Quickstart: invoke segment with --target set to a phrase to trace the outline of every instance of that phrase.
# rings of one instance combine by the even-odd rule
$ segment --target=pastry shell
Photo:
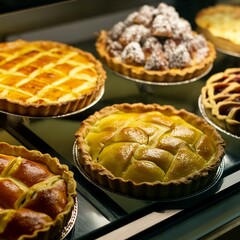
[[[239,5],[221,4],[216,5],[208,7],[203,9],[198,12],[195,18],[195,21],[198,27],[198,30],[211,42],[215,45],[217,49],[227,53],[239,55],[240,53],[240,39],[237,35],[237,33],[239,37],[240,6]]]
[[[177,110],[171,106],[162,106],[154,104],[145,105],[141,103],[131,104],[124,103],[126,104],[118,104],[106,107],[87,118],[81,125],[76,134],[76,144],[79,155],[78,163],[86,174],[97,184],[112,191],[128,196],[137,198],[154,200],[158,199],[172,199],[182,197],[196,192],[202,189],[212,182],[224,155],[224,148],[225,144],[223,140],[216,130],[208,124],[201,118],[184,110]],[[143,182],[137,182],[130,180],[123,179],[122,177],[117,177],[95,160],[94,162],[91,153],[91,148],[86,141],[86,137],[94,128],[94,124],[103,118],[112,114],[119,113],[143,113],[150,112],[160,112],[169,116],[179,116],[187,122],[201,131],[208,135],[215,149],[214,158],[203,169],[196,171],[185,177],[182,177],[178,179],[164,182],[163,181]]]
[[[61,177],[66,184],[67,188],[67,203],[64,208],[63,211],[58,214],[55,219],[54,219],[49,223],[45,225],[42,229],[36,230],[30,235],[22,235],[18,238],[19,240],[28,239],[43,240],[52,239],[56,239],[65,226],[68,222],[71,217],[72,210],[73,210],[76,198],[76,183],[73,177],[73,173],[70,171],[66,165],[62,165],[57,158],[53,158],[48,154],[42,154],[41,152],[34,150],[29,150],[22,146],[15,146],[4,142],[0,142],[0,154],[24,158],[43,165],[43,166],[47,166],[50,172]]]
[[[207,116],[217,125],[224,130],[233,134],[240,136],[240,122],[238,117],[240,110],[240,105],[239,101],[240,97],[240,83],[239,85],[240,68],[230,68],[222,72],[217,73],[209,77],[209,78],[206,82],[205,86],[201,89],[202,103],[205,110]]]
[[[96,48],[98,53],[101,58],[111,70],[124,76],[136,79],[152,82],[179,82],[192,79],[201,75],[209,69],[212,65],[216,57],[215,47],[209,42],[207,43],[209,48],[209,53],[207,57],[199,63],[191,66],[180,69],[174,68],[167,70],[147,70],[142,66],[135,66],[124,63],[118,58],[114,58],[110,56],[106,50],[106,47],[108,32],[103,30],[99,34],[96,42]]]
[[[106,74],[100,62],[90,53],[63,43],[48,41],[34,41],[30,42],[22,40],[17,40],[12,42],[0,43],[0,49],[1,53],[5,59],[0,64],[0,75],[3,75],[3,80],[0,81],[0,110],[10,113],[25,116],[42,117],[62,115],[80,110],[93,102],[100,94],[105,84]],[[54,94],[55,89],[52,86],[58,87],[58,81],[60,91],[70,95],[74,95],[74,97],[69,98],[61,96],[55,97],[53,101],[48,101],[47,97],[43,98],[41,96],[35,101],[27,101],[20,97],[13,97],[11,92],[11,97],[3,91],[13,87],[17,89],[17,84],[21,86],[22,78],[28,79],[29,83],[36,80],[40,87],[44,80],[45,84],[39,92],[44,91],[47,87],[51,87],[50,100]],[[88,77],[91,78],[91,71],[95,71],[96,77],[94,84],[84,90],[74,90],[80,88],[83,80],[79,76],[81,73],[79,69],[82,63],[84,72],[86,68],[90,72]],[[7,55],[9,56],[15,51],[15,59],[8,61]],[[79,80],[79,84],[72,89],[71,82]],[[9,69],[7,64],[11,64],[11,61],[16,61],[15,66]],[[7,73],[9,82],[6,86],[4,80]],[[18,83],[14,83],[18,76],[20,79]],[[38,97],[38,92],[31,95]],[[39,82],[40,75],[44,77]],[[55,83],[51,81],[56,77]],[[29,53],[28,59],[24,58]],[[12,80],[14,86],[10,85]],[[68,67],[71,69],[68,74]],[[66,78],[66,83],[62,82]],[[24,60],[21,60],[23,54]],[[38,58],[35,64],[35,58]],[[36,87],[35,83],[32,88]],[[33,52],[37,52],[35,56]],[[30,71],[35,68],[37,70]],[[53,53],[53,48],[56,51]],[[19,90],[21,94],[22,89]],[[43,55],[43,61],[41,59]]]

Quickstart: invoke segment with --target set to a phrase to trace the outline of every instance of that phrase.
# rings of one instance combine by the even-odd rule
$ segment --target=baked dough
[[[47,41],[35,41],[29,42],[21,40],[17,40],[13,42],[1,43],[0,46],[0,110],[21,115],[32,116],[53,116],[67,114],[81,109],[87,106],[91,103],[99,96],[100,92],[104,86],[106,75],[100,62],[96,60],[94,56],[89,53],[62,43]]]
[[[100,31],[96,43],[96,48],[100,56],[110,69],[127,77],[153,82],[179,82],[200,76],[210,68],[216,56],[215,50],[212,44],[206,41],[204,37],[192,31],[190,23],[186,20],[180,17],[174,8],[161,2],[157,7],[146,5],[142,6],[139,10],[132,13],[125,19],[117,23],[108,31],[104,30]]]
[[[56,239],[67,223],[71,215],[72,210],[75,203],[76,193],[76,183],[73,177],[73,173],[69,171],[68,167],[59,163],[58,159],[54,158],[47,154],[43,154],[35,150],[28,150],[22,146],[15,146],[0,142],[0,230],[0,238],[12,240],[35,239],[43,240],[48,239]]]
[[[201,89],[202,102],[203,106],[208,117],[210,119],[217,125],[221,128],[235,135],[240,136],[240,68],[229,68],[223,72],[217,73],[211,76],[207,81],[205,86]]]
[[[150,104],[146,105],[139,103],[134,104],[118,104],[106,107],[92,115],[82,122],[80,127],[76,134],[77,147],[79,152],[79,163],[81,167],[94,181],[102,186],[115,191],[132,196],[147,198],[162,198],[179,197],[190,193],[202,188],[212,181],[221,162],[224,152],[224,142],[221,137],[214,128],[204,122],[201,118],[190,113],[184,110],[177,110],[170,106],[162,106],[155,104]]]
[[[196,16],[196,24],[198,25],[199,29],[206,37],[208,39],[215,44],[218,48],[240,54],[240,5],[235,5],[220,4],[218,5],[212,6],[201,10]]]

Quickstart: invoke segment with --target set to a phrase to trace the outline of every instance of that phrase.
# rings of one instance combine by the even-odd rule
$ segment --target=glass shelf
[[[210,73],[222,71],[225,67],[222,63],[228,60],[228,64],[236,65],[236,60],[226,55],[220,55],[209,74],[202,78],[181,88],[181,85],[168,88],[168,92],[160,86],[150,90],[136,82],[130,81],[117,76],[107,69],[107,79],[105,87],[105,91],[101,99],[94,105],[82,112],[62,118],[50,118],[42,119],[17,116],[0,113],[0,139],[11,144],[20,144],[24,145],[28,148],[36,148],[42,152],[46,152],[53,156],[58,157],[63,164],[67,164],[74,173],[75,178],[77,182],[78,202],[78,214],[74,228],[69,234],[66,239],[84,239],[95,235],[99,236],[120,226],[124,225],[133,219],[137,219],[155,211],[162,213],[172,210],[177,209],[176,216],[176,220],[179,212],[183,212],[195,205],[206,199],[224,191],[230,187],[238,183],[240,175],[240,160],[230,152],[227,152],[224,161],[224,171],[218,183],[211,190],[199,197],[182,201],[166,202],[157,205],[155,201],[147,201],[127,198],[119,195],[110,193],[95,186],[80,174],[73,161],[73,147],[75,139],[74,135],[81,123],[81,121],[103,107],[114,103],[135,102],[166,104],[172,105],[176,108],[183,108],[196,114],[200,115],[198,107],[198,99],[201,89]],[[78,45],[81,49],[92,52],[97,57],[95,50],[93,49],[94,41],[89,41]],[[169,228],[168,223],[164,227]]]

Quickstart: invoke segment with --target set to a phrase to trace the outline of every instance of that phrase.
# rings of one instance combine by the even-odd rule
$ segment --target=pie
[[[217,48],[231,52],[240,53],[240,5],[221,4],[202,9],[196,16],[195,20],[197,25],[206,38],[213,42]]]
[[[69,171],[67,166],[61,165],[57,159],[47,154],[43,154],[35,150],[28,150],[22,146],[15,146],[0,142],[0,206],[0,239],[16,240],[29,239],[57,239],[57,237],[69,219],[75,203],[76,191],[76,184],[71,171]]]
[[[235,135],[240,136],[240,68],[229,68],[223,72],[217,73],[213,75],[207,80],[205,85],[201,91],[202,103],[208,118],[221,128]]]
[[[52,116],[61,115],[74,112],[87,106],[95,100],[99,95],[104,85],[106,75],[101,63],[91,54],[81,50],[62,43],[47,41],[34,41],[30,42],[22,40],[15,40],[17,41],[2,43],[0,45],[0,110],[22,115],[31,116]]]
[[[133,197],[148,199],[164,199],[181,197],[197,191],[203,188],[213,180],[224,155],[224,150],[225,142],[213,127],[206,123],[202,118],[184,110],[177,110],[173,107],[169,105],[161,106],[157,104],[146,104],[139,103],[131,104],[123,103],[106,107],[95,113],[82,122],[80,127],[76,133],[76,143],[78,154],[77,164],[89,178],[97,184],[114,192]]]
[[[103,30],[99,32],[96,42],[96,49],[100,56],[110,69],[127,77],[137,79],[153,82],[177,82],[191,79],[200,76],[210,68],[216,56],[215,50],[212,44],[206,41],[203,36],[193,31],[189,22],[179,16],[178,12],[171,6],[166,5],[165,3],[160,3],[156,8],[152,6],[146,5],[142,6],[139,10],[128,15],[126,19],[115,24],[109,31]]]

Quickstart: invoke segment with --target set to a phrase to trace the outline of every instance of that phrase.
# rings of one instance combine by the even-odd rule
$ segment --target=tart
[[[191,79],[200,76],[210,68],[216,56],[215,50],[212,44],[206,41],[203,36],[193,31],[189,22],[185,19],[181,18],[174,8],[161,2],[156,8],[152,6],[146,5],[142,6],[139,10],[132,13],[124,20],[117,23],[108,31],[102,30],[98,35],[96,42],[96,49],[100,56],[110,69],[127,77],[137,79],[153,82],[177,82]]]
[[[67,166],[61,165],[57,159],[51,157],[47,154],[43,154],[35,150],[28,150],[21,146],[14,146],[0,141],[0,184],[1,188],[0,195],[0,239],[16,240],[31,239],[57,239],[57,237],[68,221],[75,203],[76,191],[76,184],[71,171],[69,171]]]
[[[89,177],[94,182],[102,187],[124,195],[145,199],[168,199],[182,197],[188,195],[201,189],[208,185],[214,178],[223,156],[225,143],[215,129],[209,125],[201,118],[191,113],[184,110],[177,110],[173,107],[169,105],[163,106],[156,104],[149,104],[145,105],[141,103],[130,104],[124,103],[106,107],[95,113],[82,122],[80,127],[76,133],[76,143],[78,154],[78,158],[77,163],[80,167]]]
[[[196,16],[195,20],[197,25],[199,29],[204,35],[210,41],[219,49],[231,52],[240,54],[240,5],[221,4],[202,9]]]
[[[92,54],[62,43],[47,41],[34,41],[30,42],[22,40],[15,40],[17,41],[2,43],[0,45],[0,110],[16,114],[28,116],[52,116],[61,115],[77,111],[87,106],[95,100],[99,95],[104,85],[106,75],[101,63],[96,60]]]
[[[240,136],[240,68],[229,68],[223,72],[217,73],[213,75],[206,81],[206,85],[202,88],[201,93],[202,103],[207,116],[211,120],[222,129],[235,135]]]

